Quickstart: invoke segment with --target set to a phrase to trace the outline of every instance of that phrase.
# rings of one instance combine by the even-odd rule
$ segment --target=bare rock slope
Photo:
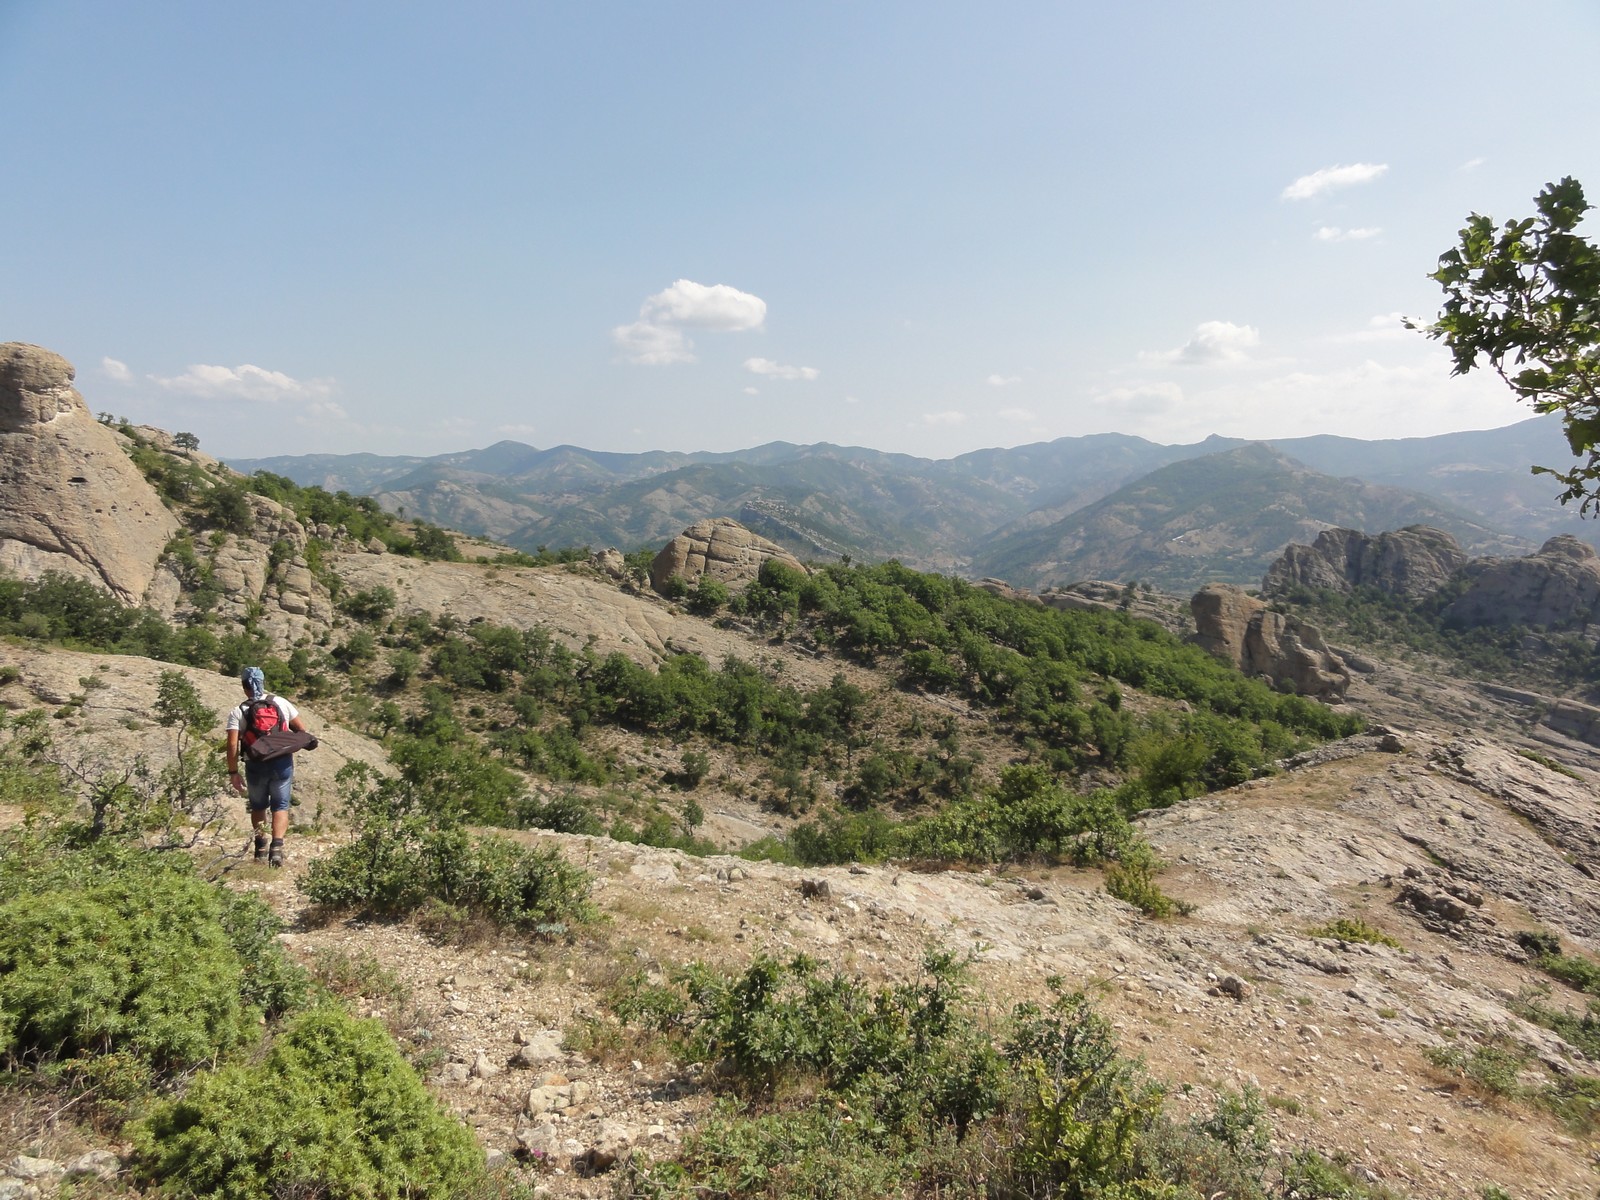
[[[51,569],[98,583],[129,603],[143,600],[167,541],[178,531],[178,523],[123,451],[116,434],[98,422],[72,384],[75,372],[65,358],[39,347],[20,343],[0,344],[0,495],[0,564],[20,577],[34,578]]]

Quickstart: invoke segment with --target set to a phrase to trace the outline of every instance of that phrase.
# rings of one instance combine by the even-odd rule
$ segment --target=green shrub
[[[1360,918],[1339,918],[1325,924],[1307,930],[1307,936],[1336,939],[1345,942],[1374,944],[1397,948],[1403,948],[1400,942]]]
[[[274,1200],[281,1196],[312,1195],[334,1200],[405,1200],[463,1195],[483,1177],[483,1159],[468,1130],[438,1106],[378,1022],[356,1020],[331,1003],[311,1010],[288,1023],[259,1063],[231,1065],[197,1079],[182,1099],[162,1103],[133,1129],[135,1172],[140,1181],[179,1195],[216,1197],[220,1200]]]
[[[304,977],[282,957],[274,937],[281,926],[261,902],[232,895],[195,877],[187,859],[103,845],[87,851],[55,850],[39,840],[6,842],[0,863],[0,1046],[7,1055],[43,1061],[122,1052],[167,1071],[213,1060],[254,1037],[260,1017],[292,1007],[304,994]]]
[[[591,919],[594,912],[587,898],[591,881],[587,873],[567,863],[556,850],[527,848],[500,836],[471,837],[464,824],[466,814],[458,802],[404,778],[381,779],[364,763],[350,763],[340,771],[342,809],[357,835],[330,856],[313,861],[299,886],[314,902],[336,908],[354,908],[394,917],[414,912],[431,899],[468,909],[502,925],[549,934],[563,931],[567,923]]]
[[[1189,912],[1188,906],[1164,893],[1154,881],[1160,862],[1147,844],[1141,842],[1121,860],[1108,867],[1105,876],[1105,886],[1108,893],[1133,905],[1150,917],[1165,918],[1177,912]]]

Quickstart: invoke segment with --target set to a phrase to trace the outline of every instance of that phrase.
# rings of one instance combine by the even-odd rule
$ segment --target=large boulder
[[[714,518],[698,522],[670,541],[652,562],[650,574],[652,586],[659,591],[665,588],[668,580],[676,575],[692,586],[703,574],[732,587],[743,586],[755,580],[765,562],[772,558],[804,573],[807,569],[787,550],[755,534],[731,518]]]
[[[1222,584],[1210,584],[1198,591],[1190,601],[1198,645],[1250,676],[1264,679],[1280,690],[1323,699],[1341,699],[1350,683],[1350,672],[1339,656],[1326,645],[1317,629],[1293,616],[1276,612],[1238,588]]]
[[[1488,625],[1557,628],[1583,627],[1600,620],[1600,559],[1589,545],[1568,534],[1550,538],[1537,553],[1522,558],[1474,560],[1463,573],[1468,581],[1465,591],[1443,613],[1448,621],[1467,627]]]
[[[1370,587],[1387,594],[1415,601],[1437,592],[1467,561],[1467,557],[1451,534],[1429,526],[1418,525],[1370,536],[1352,529],[1334,528],[1322,531],[1310,546],[1291,544],[1269,568],[1262,585],[1267,595],[1281,595],[1298,586],[1347,594],[1358,587]]]
[[[59,354],[25,343],[0,344],[0,567],[24,579],[54,570],[95,582],[128,603],[142,602],[167,542],[179,531],[179,523],[126,455],[116,434],[98,422],[72,384],[75,368]]]

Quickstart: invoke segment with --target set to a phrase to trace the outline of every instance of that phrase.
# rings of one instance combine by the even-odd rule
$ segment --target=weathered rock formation
[[[1469,581],[1466,591],[1445,610],[1446,619],[1465,626],[1486,625],[1552,627],[1586,626],[1600,620],[1600,559],[1591,547],[1568,534],[1550,538],[1537,553],[1522,558],[1474,560],[1463,572]]]
[[[0,346],[0,545],[0,566],[25,579],[53,570],[86,579],[110,590],[125,602],[139,603],[144,597],[166,544],[180,526],[122,449],[116,434],[96,420],[73,385],[74,367],[61,356],[37,346],[9,342]]]
[[[1350,673],[1338,656],[1328,648],[1317,629],[1295,617],[1270,610],[1264,603],[1229,585],[1213,584],[1201,589],[1191,600],[1191,612],[1196,623],[1196,644],[1249,675],[1267,679],[1276,688],[1323,699],[1342,699],[1350,681]]]
[[[703,574],[730,586],[743,586],[755,580],[763,564],[771,558],[805,573],[806,569],[788,550],[755,534],[730,518],[714,518],[695,523],[669,542],[651,563],[651,585],[658,590],[663,589],[670,578],[676,576],[693,585]]]
[[[1269,568],[1262,585],[1267,595],[1280,595],[1297,586],[1347,593],[1364,586],[1414,601],[1438,591],[1468,560],[1452,535],[1428,526],[1416,525],[1371,536],[1348,528],[1325,529],[1310,546],[1291,544]]]

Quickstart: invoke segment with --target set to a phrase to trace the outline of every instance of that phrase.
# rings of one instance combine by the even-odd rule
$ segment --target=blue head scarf
[[[240,681],[251,699],[261,698],[265,693],[265,686],[264,675],[260,667],[248,666],[241,671]]]

